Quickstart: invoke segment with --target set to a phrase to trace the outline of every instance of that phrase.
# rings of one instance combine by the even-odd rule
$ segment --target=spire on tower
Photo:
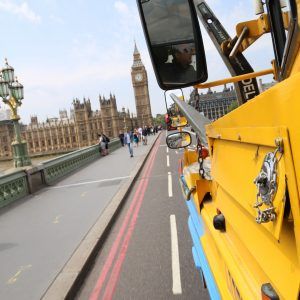
[[[136,42],[134,39],[134,55],[137,54],[139,54],[139,52],[137,48]]]
[[[133,52],[134,59],[133,63],[132,68],[141,67],[143,66],[143,64],[141,60],[140,54],[137,48],[136,42],[134,40],[134,54]]]

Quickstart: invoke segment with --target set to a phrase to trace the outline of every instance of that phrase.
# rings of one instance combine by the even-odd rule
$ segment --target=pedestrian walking
[[[125,132],[124,137],[124,142],[128,147],[129,153],[131,158],[132,156],[133,158],[133,151],[131,143],[132,143],[132,138],[130,133],[129,132]]]
[[[98,134],[99,140],[99,151],[102,156],[105,156],[106,149],[105,148],[105,143],[104,138],[102,134]]]
[[[108,148],[109,150],[109,145],[110,139],[104,134],[102,134],[103,138],[104,138],[105,148],[105,155],[108,155],[109,151]]]
[[[147,134],[148,136],[147,128],[145,125],[142,131],[142,135],[143,145],[147,145]]]
[[[122,147],[124,146],[124,132],[123,134],[121,130],[119,133],[119,137]]]
[[[139,131],[135,130],[133,136],[133,140],[136,147],[138,147],[139,140],[138,136],[138,132]]]

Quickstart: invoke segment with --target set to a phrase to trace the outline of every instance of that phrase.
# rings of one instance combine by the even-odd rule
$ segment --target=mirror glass
[[[205,81],[207,77],[206,61],[203,46],[198,20],[191,0],[138,0],[139,9],[148,46],[158,82],[161,88],[166,89],[171,89],[188,86]]]
[[[167,144],[169,148],[174,149],[183,148],[188,146],[191,144],[192,140],[190,133],[186,132],[177,132],[167,136],[166,141]]]

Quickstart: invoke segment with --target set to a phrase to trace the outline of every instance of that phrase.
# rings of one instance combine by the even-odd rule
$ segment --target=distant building
[[[148,126],[153,125],[153,118],[152,116],[150,100],[148,88],[148,81],[147,72],[141,60],[140,54],[137,48],[136,43],[134,47],[133,60],[133,64],[131,70],[131,74],[133,87],[134,91],[138,123],[139,127],[144,125]]]
[[[189,104],[196,108],[200,112],[202,112],[205,116],[211,120],[215,120],[221,117],[227,113],[230,106],[233,102],[237,101],[235,90],[232,86],[229,89],[225,84],[222,92],[218,92],[214,91],[214,92],[209,88],[206,94],[203,93],[199,94],[198,90],[194,88],[190,96]],[[266,83],[262,83],[262,79],[259,79],[258,84],[260,92],[262,92],[268,89],[276,84],[276,82]]]
[[[214,92],[209,88],[206,94],[199,94],[197,89],[195,89],[191,92],[189,103],[194,107],[200,112],[203,112],[204,116],[205,116],[211,120],[215,120],[221,117],[227,113],[228,109],[232,102],[236,101],[236,95],[233,87],[227,88],[226,84],[222,92]]]
[[[69,117],[66,110],[60,110],[58,118],[49,118],[44,122],[39,122],[37,116],[32,116],[29,125],[21,125],[21,130],[22,138],[27,141],[29,156],[55,154],[67,152],[83,147],[89,146],[98,143],[98,133],[104,133],[110,137],[117,137],[120,131],[131,130],[143,125],[153,125],[148,86],[147,72],[141,60],[140,54],[135,44],[134,48],[133,61],[131,72],[132,82],[134,91],[136,108],[137,113],[136,117],[123,107],[121,112],[118,111],[115,95],[110,95],[108,99],[103,96],[99,96],[99,110],[92,111],[90,100],[84,98],[82,102],[78,99],[74,99],[72,108]],[[0,111],[0,159],[7,159],[12,158],[12,153],[11,144],[14,137],[13,124],[6,112]]]
[[[120,131],[127,129],[132,129],[137,126],[137,119],[132,117],[128,109],[126,112],[124,107],[120,113],[117,109],[116,99],[113,94],[107,99],[103,96],[99,96],[99,102],[100,110],[92,111],[91,104],[89,99],[83,99],[83,101],[76,99],[73,100],[73,108],[71,111],[71,117],[69,118],[66,110],[59,110],[59,118],[49,118],[44,122],[38,122],[37,116],[31,116],[31,122],[27,125],[21,124],[21,130],[22,138],[27,141],[28,151],[31,156],[38,155],[54,154],[68,152],[80,148],[96,144],[98,143],[98,133],[104,133],[110,137],[117,137]],[[4,159],[12,158],[12,153],[11,144],[14,138],[13,123],[9,120],[4,120],[0,122],[0,158]]]

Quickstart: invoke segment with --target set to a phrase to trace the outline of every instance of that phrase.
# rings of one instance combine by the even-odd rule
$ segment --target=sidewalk
[[[45,294],[44,299],[63,299],[76,283],[78,276],[95,249],[101,244],[103,235],[111,222],[144,162],[152,146],[158,135],[149,137],[149,144],[145,146],[134,147],[134,157],[130,158],[127,146],[121,148],[98,160],[54,185],[24,199],[2,210],[0,214],[1,241],[0,246],[0,262],[1,266],[0,275],[0,299],[39,299]]]

